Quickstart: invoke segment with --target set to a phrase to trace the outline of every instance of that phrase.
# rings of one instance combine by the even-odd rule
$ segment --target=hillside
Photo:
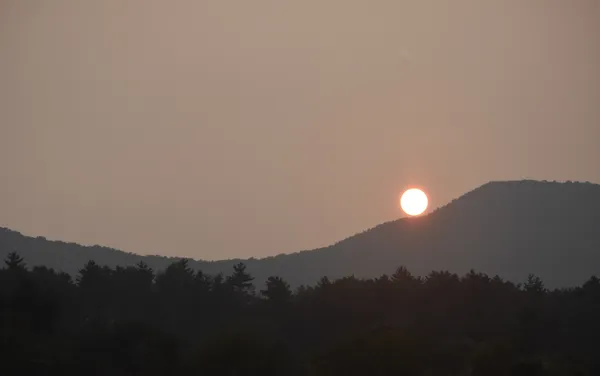
[[[331,278],[352,274],[358,277],[370,277],[392,272],[396,266],[403,265],[415,274],[423,275],[432,270],[448,270],[462,274],[472,269],[493,275],[497,274],[514,281],[523,281],[529,272],[541,277],[549,287],[565,287],[580,284],[592,275],[600,273],[600,185],[588,183],[567,183],[524,181],[488,183],[464,195],[427,216],[401,219],[383,224],[324,248],[260,259],[215,261],[191,261],[189,266],[213,274],[220,272],[228,274],[233,264],[243,260],[259,283],[271,275],[281,275],[293,285],[312,284],[325,274]],[[143,260],[158,271],[176,259],[157,256],[141,256],[99,246],[86,247],[75,244],[28,237],[7,229],[0,229],[0,258],[13,250],[19,251],[30,265],[44,265],[73,274],[89,259],[108,266],[131,265]]]

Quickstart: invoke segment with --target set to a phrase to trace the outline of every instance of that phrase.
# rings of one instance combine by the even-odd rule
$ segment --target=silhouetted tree
[[[85,264],[83,268],[79,270],[79,274],[76,280],[79,287],[84,290],[105,290],[110,283],[110,278],[112,270],[106,266],[102,267],[92,260]]]
[[[249,294],[253,292],[253,286],[252,282],[254,279],[250,274],[246,272],[246,267],[244,263],[239,263],[233,266],[234,271],[232,275],[227,278],[227,284],[233,288],[234,292],[244,294]]]
[[[269,300],[277,304],[285,304],[290,302],[292,297],[292,292],[289,284],[281,278],[276,276],[272,276],[267,279],[266,284],[266,290],[261,290],[261,294]]]
[[[195,275],[194,280],[196,288],[197,293],[203,295],[203,296],[209,293],[210,292],[213,281],[211,277],[200,270],[198,270]]]
[[[321,289],[325,289],[331,286],[331,282],[327,276],[324,276],[319,280],[317,284],[317,288]]]
[[[136,266],[140,282],[144,285],[147,286],[147,285],[151,285],[154,280],[155,276],[153,269],[148,266],[147,264],[142,261],[140,261]]]
[[[176,293],[189,288],[193,285],[194,279],[194,272],[188,265],[188,259],[182,259],[169,265],[163,273],[159,273],[156,278],[156,284],[159,289],[160,290],[166,293]]]
[[[396,269],[396,271],[392,274],[391,279],[394,283],[413,283],[415,279],[413,275],[409,272],[407,268],[403,266],[401,266]]]
[[[529,293],[539,295],[545,293],[545,288],[543,282],[539,277],[534,275],[535,274],[529,274],[527,278],[527,280],[523,286],[524,291],[528,292]]]
[[[4,262],[7,267],[8,270],[13,271],[25,271],[26,269],[26,263],[25,263],[23,258],[15,251],[13,251],[8,254]]]

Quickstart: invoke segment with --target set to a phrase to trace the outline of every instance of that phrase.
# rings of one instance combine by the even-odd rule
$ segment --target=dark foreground
[[[547,291],[541,280],[532,275],[522,286],[474,272],[461,277],[445,272],[433,272],[425,278],[415,278],[403,267],[391,275],[365,281],[349,277],[333,281],[323,278],[313,287],[302,287],[293,293],[286,282],[276,277],[270,278],[265,286],[256,289],[242,264],[236,266],[229,276],[209,276],[189,269],[184,259],[157,275],[144,264],[133,267],[111,269],[88,262],[74,282],[69,275],[41,267],[29,270],[21,258],[13,252],[0,272],[0,375],[46,374],[69,375],[364,375],[600,375],[600,280],[593,276],[582,287],[566,290]]]

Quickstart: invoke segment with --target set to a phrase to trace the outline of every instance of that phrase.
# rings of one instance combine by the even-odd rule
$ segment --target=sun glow
[[[416,216],[421,214],[427,209],[428,203],[428,199],[425,193],[419,189],[413,188],[409,189],[402,194],[400,201],[400,205],[403,211],[407,214],[411,216]]]

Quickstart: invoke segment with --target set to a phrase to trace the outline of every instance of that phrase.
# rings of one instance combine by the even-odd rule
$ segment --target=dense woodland
[[[143,262],[136,266],[111,268],[89,261],[74,280],[67,274],[43,267],[27,268],[25,260],[14,252],[9,254],[0,273],[1,374],[122,375],[482,375],[597,375],[600,371],[600,280],[593,276],[583,285],[573,289],[548,291],[540,279],[532,275],[521,286],[473,271],[463,276],[442,272],[432,272],[425,278],[415,277],[403,266],[392,274],[373,279],[358,279],[351,276],[335,280],[324,277],[314,286],[291,290],[287,282],[276,276],[269,278],[265,286],[255,286],[243,263],[236,265],[229,275],[207,275],[189,268],[186,259],[173,263],[163,272],[157,274]]]

